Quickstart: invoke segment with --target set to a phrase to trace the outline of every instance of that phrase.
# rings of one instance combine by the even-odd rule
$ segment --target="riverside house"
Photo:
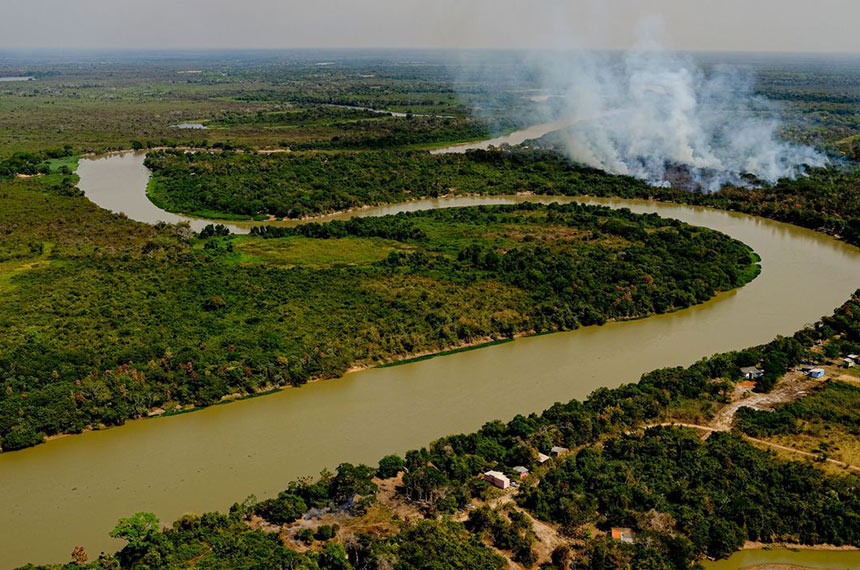
[[[488,471],[483,474],[483,479],[493,485],[501,489],[507,489],[510,485],[510,480],[507,476],[502,473],[498,471]]]

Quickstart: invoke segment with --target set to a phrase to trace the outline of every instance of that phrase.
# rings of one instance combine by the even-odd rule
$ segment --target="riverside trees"
[[[53,257],[64,265],[21,274],[0,310],[8,331],[0,341],[0,445],[7,451],[39,443],[45,435],[80,431],[95,424],[115,425],[158,408],[211,405],[227,394],[250,394],[263,389],[339,375],[356,362],[373,364],[424,351],[438,351],[481,339],[506,338],[519,333],[564,330],[617,318],[636,317],[685,307],[742,284],[754,277],[757,267],[746,246],[719,233],[659,218],[596,206],[523,204],[446,210],[301,226],[293,229],[263,228],[250,238],[229,237],[214,228],[192,243],[172,227],[147,229],[148,236],[123,247],[119,238],[106,237],[107,247],[97,255],[81,257],[72,244],[90,242],[79,233],[57,235]],[[107,217],[103,231],[109,236],[115,223],[137,227],[124,219]],[[43,240],[38,228],[29,228],[35,241]],[[20,252],[26,259],[39,253],[28,248]],[[53,196],[56,203],[80,198]],[[340,240],[336,249],[327,240]]]

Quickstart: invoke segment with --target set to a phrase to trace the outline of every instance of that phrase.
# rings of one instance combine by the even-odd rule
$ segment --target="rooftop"
[[[633,543],[633,533],[632,529],[628,528],[620,527],[613,527],[611,530],[611,535],[613,539],[618,540],[624,542]]]
[[[484,473],[484,475],[490,477],[503,478],[507,478],[504,474],[498,471],[491,470]]]

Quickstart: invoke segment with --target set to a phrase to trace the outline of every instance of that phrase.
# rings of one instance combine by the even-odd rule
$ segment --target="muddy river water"
[[[543,410],[554,402],[586,397],[593,389],[637,380],[642,373],[664,366],[686,365],[713,353],[763,343],[780,334],[789,334],[831,312],[860,285],[860,251],[821,234],[780,223],[716,210],[643,201],[583,199],[579,200],[652,213],[719,230],[750,245],[762,258],[763,272],[751,283],[701,305],[666,315],[537,337],[394,367],[367,370],[258,398],[213,407],[190,414],[128,422],[125,426],[57,439],[46,444],[0,456],[0,569],[25,562],[66,561],[74,545],[84,545],[91,556],[120,545],[106,535],[118,518],[142,510],[155,512],[162,521],[171,521],[185,513],[222,509],[252,493],[262,497],[277,493],[290,480],[345,461],[373,463],[383,455],[424,445],[440,435],[476,429],[488,420]],[[97,204],[143,222],[175,221],[179,218],[158,210],[145,198],[146,172],[142,156],[129,153],[80,162],[81,189]],[[414,201],[407,204],[362,210],[352,215],[377,215],[417,209],[569,198],[523,197],[462,198]]]

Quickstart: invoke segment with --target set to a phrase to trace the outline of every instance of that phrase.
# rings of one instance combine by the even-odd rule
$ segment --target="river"
[[[74,545],[84,545],[91,555],[121,546],[106,535],[118,518],[140,510],[153,511],[166,523],[186,513],[222,509],[252,493],[262,497],[276,494],[290,480],[345,461],[373,463],[383,455],[424,445],[443,434],[474,430],[486,421],[544,409],[555,402],[584,397],[596,388],[637,380],[642,373],[664,366],[688,365],[706,355],[766,342],[779,334],[789,334],[831,312],[860,285],[860,251],[821,234],[780,223],[724,211],[643,201],[584,198],[580,201],[655,213],[719,230],[750,245],[762,258],[763,271],[757,279],[741,289],[723,294],[704,304],[667,315],[541,336],[400,366],[362,371],[339,378],[178,416],[128,422],[125,426],[62,438],[19,452],[0,454],[0,566],[66,560]],[[95,203],[142,221],[175,220],[172,215],[156,211],[144,196],[147,173],[140,155],[128,154],[80,162],[81,187]],[[376,215],[423,208],[505,203],[527,200],[571,200],[545,197],[466,197],[423,201],[358,211],[357,215]]]
[[[855,570],[860,568],[860,551],[854,550],[849,551],[841,550],[791,550],[780,548],[762,549],[743,550],[735,553],[727,559],[714,562],[708,562],[704,564],[707,570],[734,570],[750,568],[762,569],[779,567],[784,569],[788,564],[793,567],[810,568],[821,570]]]

